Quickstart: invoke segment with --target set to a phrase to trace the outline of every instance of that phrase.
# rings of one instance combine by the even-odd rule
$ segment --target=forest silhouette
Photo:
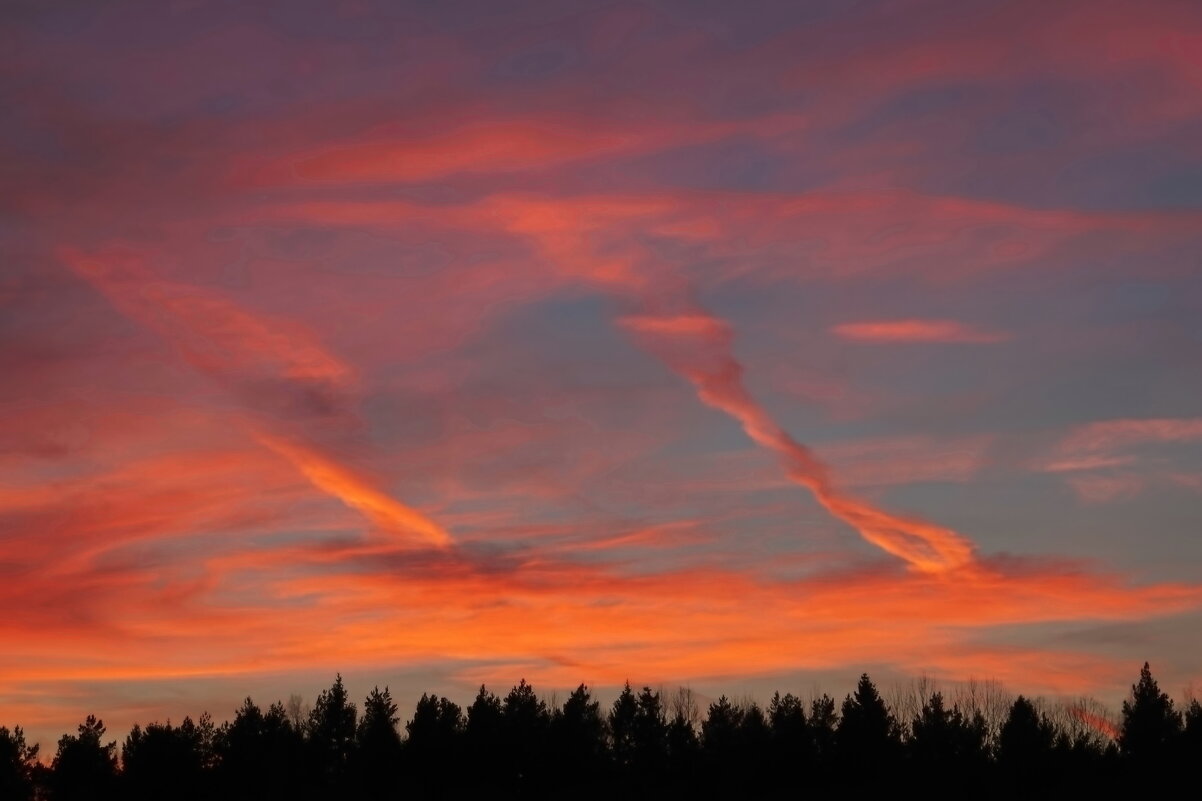
[[[483,686],[466,710],[444,697],[424,693],[405,724],[388,689],[373,689],[360,705],[353,702],[340,676],[305,709],[297,697],[262,708],[247,697],[230,722],[216,724],[210,716],[135,726],[120,746],[108,737],[103,721],[89,714],[74,734],[63,735],[52,758],[25,741],[23,729],[0,727],[0,801],[107,801],[111,799],[205,801],[209,799],[696,798],[870,797],[897,791],[929,798],[1114,797],[1195,787],[1202,758],[1202,706],[1194,699],[1181,711],[1159,687],[1146,663],[1124,704],[1117,728],[1085,709],[1051,710],[1021,695],[1011,700],[994,684],[974,685],[949,697],[921,681],[889,703],[866,673],[841,703],[826,694],[807,700],[777,692],[766,705],[721,696],[703,712],[691,689],[670,693],[627,685],[605,710],[582,684],[561,703],[541,698],[524,679],[501,698]]]

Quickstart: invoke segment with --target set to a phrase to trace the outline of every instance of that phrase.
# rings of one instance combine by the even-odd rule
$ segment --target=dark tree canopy
[[[1196,699],[1192,699],[1184,715],[1183,747],[1186,758],[1195,759],[1202,759],[1202,704]]]
[[[886,767],[886,771],[896,760],[900,737],[897,722],[875,686],[866,673],[860,679],[854,692],[846,697],[842,705],[840,719],[835,733],[838,753],[845,769],[858,779],[878,778],[864,768],[870,765]]]
[[[911,723],[911,735],[908,745],[910,755],[917,765],[937,775],[958,779],[977,772],[988,758],[987,743],[988,730],[984,717],[979,710],[973,714],[966,714],[957,706],[947,708],[942,692],[934,692],[929,697],[918,714]]]
[[[216,744],[218,784],[224,789],[225,797],[237,799],[280,799],[295,798],[302,784],[302,773],[295,766],[305,763],[303,732],[294,727],[282,703],[273,703],[266,713],[248,696],[235,712],[234,720],[219,729]]]
[[[585,762],[598,758],[603,749],[605,734],[605,722],[600,713],[600,703],[594,700],[587,686],[581,683],[569,696],[552,723],[555,738],[569,759]]]
[[[22,729],[0,727],[0,801],[91,801],[161,799],[189,801],[295,801],[496,798],[663,799],[821,797],[873,797],[885,793],[932,798],[1148,797],[1169,792],[1172,782],[1202,759],[1202,705],[1192,700],[1180,715],[1145,666],[1123,710],[1122,729],[1114,741],[1092,727],[1083,707],[1062,707],[1054,720],[1025,696],[1015,698],[1003,721],[969,694],[952,703],[939,691],[914,699],[901,721],[866,674],[840,706],[826,694],[805,701],[793,694],[774,694],[766,706],[721,695],[702,714],[690,688],[672,693],[626,684],[606,712],[587,686],[579,684],[561,704],[547,701],[522,679],[501,699],[482,686],[467,711],[444,696],[424,692],[402,728],[400,707],[388,688],[373,688],[357,708],[338,675],[304,716],[278,702],[264,710],[248,697],[234,712],[232,721],[215,726],[209,716],[135,726],[123,743],[120,761],[101,721],[91,716],[73,734],[62,737],[50,766],[38,764],[38,746],[27,743]]]
[[[12,731],[0,725],[0,798],[22,801],[32,798],[34,791],[35,772],[38,762],[39,746],[27,744],[22,727],[16,726]]]
[[[339,673],[330,688],[320,693],[310,713],[306,729],[307,740],[317,774],[316,779],[320,786],[336,786],[341,783],[350,760],[356,732],[357,708],[351,701],[343,683],[342,677]]]
[[[115,797],[117,789],[117,745],[115,741],[104,742],[106,731],[103,721],[90,714],[79,727],[76,735],[65,735],[61,738],[52,764],[51,795],[56,799],[95,799],[99,801]]]
[[[216,731],[208,715],[203,715],[198,725],[187,717],[178,727],[169,723],[150,723],[143,729],[136,725],[126,739],[122,749],[122,762],[126,792],[129,798],[153,800],[170,796],[182,799],[196,799],[206,797],[209,770],[214,763]]]
[[[363,712],[356,731],[356,745],[352,761],[361,796],[368,799],[384,799],[393,797],[400,786],[393,768],[398,762],[402,752],[402,741],[396,726],[399,722],[398,707],[386,686],[383,691],[375,686],[364,701]]]
[[[1176,738],[1182,727],[1181,716],[1175,711],[1173,702],[1166,693],[1162,692],[1151,673],[1149,664],[1145,662],[1141,670],[1139,681],[1132,687],[1131,696],[1122,706],[1122,726],[1118,739],[1119,746],[1124,756],[1136,760],[1148,761],[1163,758],[1168,752],[1168,747]]]

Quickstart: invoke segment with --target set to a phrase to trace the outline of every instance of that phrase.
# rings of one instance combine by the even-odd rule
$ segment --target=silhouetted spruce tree
[[[669,723],[666,737],[667,741],[668,775],[666,780],[668,785],[668,798],[682,798],[695,797],[695,791],[699,783],[701,751],[700,742],[687,709],[683,705],[674,712]]]
[[[834,764],[835,756],[835,731],[839,724],[839,718],[834,710],[834,699],[825,693],[810,702],[810,717],[807,724],[810,734],[810,742],[814,744],[814,761],[819,769],[816,773],[822,783],[822,778],[831,775],[831,768]]]
[[[714,702],[710,704],[706,718],[702,724],[702,745],[707,755],[715,759],[729,759],[738,747],[742,715],[742,710],[731,702],[726,696],[722,695]]]
[[[662,785],[665,773],[667,752],[667,725],[666,712],[659,693],[644,685],[637,699],[637,707],[634,723],[634,778],[645,794],[654,794]]]
[[[1182,722],[1169,696],[1162,692],[1151,674],[1149,664],[1145,662],[1138,682],[1132,686],[1131,697],[1122,706],[1122,725],[1118,740],[1124,758],[1137,762],[1148,763],[1162,761],[1169,755],[1181,730]]]
[[[772,732],[764,713],[757,703],[751,702],[743,711],[740,721],[736,762],[741,768],[743,774],[742,793],[754,796],[764,795],[769,786],[767,782],[779,779],[769,773],[771,753]]]
[[[836,730],[836,748],[838,764],[843,768],[842,778],[852,784],[876,785],[895,775],[900,747],[900,730],[892,714],[867,674],[862,674],[854,693],[847,695],[842,705],[840,721]]]
[[[403,748],[404,773],[410,786],[421,791],[418,796],[428,798],[455,797],[454,787],[448,787],[447,778],[462,763],[464,724],[462,709],[447,698],[423,693],[415,708],[413,717],[405,726],[408,735]],[[496,723],[500,723],[498,706]],[[499,747],[499,738],[493,748]]]
[[[1104,790],[1108,793],[1115,792],[1115,787],[1102,780],[1104,776],[1109,777],[1108,751],[1098,733],[1086,726],[1075,726],[1070,729],[1062,728],[1057,732],[1052,752],[1053,771],[1044,779],[1044,785],[1062,797],[1069,793],[1092,797]],[[1134,786],[1140,790],[1149,789],[1149,782],[1140,781]],[[1117,748],[1111,748],[1111,753],[1117,757]]]
[[[594,701],[586,685],[580,684],[569,696],[561,708],[555,712],[551,725],[551,743],[555,786],[558,795],[580,798],[600,797],[599,785],[603,778],[605,724],[599,709],[600,702]]]
[[[501,772],[504,757],[502,751],[502,709],[500,699],[481,685],[478,694],[468,709],[464,740],[467,756],[465,767],[465,777],[471,787],[478,789],[495,788]]]
[[[542,792],[541,784],[546,779],[544,760],[550,726],[550,716],[545,703],[536,694],[533,687],[522,678],[503,699],[501,721],[507,761],[506,772],[508,786],[520,794],[537,794]]]
[[[721,794],[737,793],[737,780],[742,771],[737,763],[741,753],[741,729],[743,710],[723,695],[709,706],[707,715],[701,726],[701,742],[705,768],[704,780],[711,791]]]
[[[0,725],[0,799],[12,799],[12,801],[27,801],[33,797],[34,789],[35,770],[38,763],[39,745],[27,745],[22,727],[16,725],[12,731]]]
[[[781,775],[782,771],[799,769],[809,766],[813,760],[813,742],[802,701],[791,693],[782,696],[776,691],[770,701],[768,707],[768,720],[771,730],[771,767],[774,774]]]
[[[934,692],[924,703],[922,708],[911,724],[911,736],[908,747],[915,786],[920,787],[927,796],[960,796],[974,777],[978,777],[984,772],[988,759],[986,747],[987,726],[983,716],[979,710],[969,717],[956,706],[947,710],[942,693]]]
[[[397,727],[399,721],[398,708],[386,686],[382,692],[376,686],[364,700],[363,711],[356,732],[356,744],[352,761],[352,771],[355,776],[359,797],[367,799],[384,799],[393,797],[400,785],[401,740]]]
[[[248,696],[236,713],[233,721],[222,726],[216,736],[218,798],[236,801],[281,801],[301,796],[308,778],[300,768],[305,764],[303,734],[295,729],[282,703],[276,701],[265,714]]]
[[[638,712],[638,699],[631,687],[630,682],[626,681],[622,690],[611,706],[607,719],[613,760],[619,771],[628,771],[634,763],[636,746],[635,731],[635,723]]]
[[[1202,706],[1197,699],[1193,699],[1187,708],[1184,717],[1184,727],[1182,741],[1182,759],[1189,761],[1202,761]]]
[[[214,745],[215,729],[207,713],[198,725],[187,716],[178,727],[167,723],[150,723],[144,729],[136,724],[127,737],[122,749],[122,772],[123,796],[134,801],[156,801],[163,798],[190,799],[205,799],[211,792],[210,771],[214,763]]]
[[[1056,735],[1055,728],[1045,715],[1040,714],[1029,700],[1020,694],[1012,704],[1007,718],[999,730],[997,745],[997,762],[1007,786],[1017,792],[1029,794],[1036,789],[1047,786]]]
[[[102,721],[90,714],[79,727],[77,735],[64,735],[59,741],[57,751],[51,767],[50,790],[52,801],[106,801],[117,797],[117,746],[115,741],[104,743],[103,739],[106,731]]]
[[[309,751],[312,757],[315,773],[315,788],[327,792],[347,792],[348,767],[355,742],[357,711],[356,706],[351,703],[340,674],[336,674],[336,679],[329,689],[320,693],[310,713],[306,732]]]

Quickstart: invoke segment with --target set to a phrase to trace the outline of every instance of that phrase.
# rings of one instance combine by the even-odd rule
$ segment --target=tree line
[[[39,746],[26,743],[23,729],[0,727],[0,801],[293,799],[610,798],[736,798],[865,795],[898,790],[939,798],[1101,796],[1196,785],[1197,766],[1202,763],[1202,706],[1193,699],[1182,712],[1159,687],[1146,663],[1122,708],[1121,723],[1113,732],[1087,712],[1057,718],[1023,695],[1005,702],[996,716],[977,698],[949,699],[937,690],[924,691],[911,704],[888,703],[866,673],[840,704],[827,694],[808,700],[777,692],[765,706],[719,697],[703,715],[691,691],[683,687],[674,694],[627,685],[606,710],[582,684],[560,704],[540,697],[524,679],[501,698],[483,686],[467,710],[444,697],[424,693],[404,726],[389,688],[373,689],[358,708],[338,676],[308,710],[276,702],[264,710],[248,697],[230,720],[217,726],[207,713],[195,720],[135,725],[118,750],[100,719],[89,715],[74,734],[63,735],[52,758],[42,761]]]

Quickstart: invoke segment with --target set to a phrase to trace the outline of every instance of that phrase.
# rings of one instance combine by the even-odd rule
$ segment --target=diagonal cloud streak
[[[442,527],[421,513],[395,500],[346,468],[301,445],[265,434],[256,434],[258,441],[290,462],[318,489],[340,500],[347,506],[360,512],[377,525],[390,532],[416,535],[427,544],[442,547],[452,544],[451,537]]]
[[[807,447],[791,438],[749,394],[742,380],[743,368],[731,351],[732,332],[726,322],[702,312],[675,316],[626,316],[618,324],[641,337],[671,368],[693,383],[702,402],[733,417],[755,443],[779,456],[791,481],[807,489],[830,514],[852,526],[867,541],[922,571],[939,572],[971,564],[975,560],[973,545],[958,533],[926,522],[896,516],[837,490],[828,470]]]
[[[351,369],[325,350],[310,332],[287,321],[255,315],[214,291],[160,279],[131,254],[108,253],[95,257],[70,248],[61,248],[59,258],[106,297],[118,311],[175,344],[194,367],[230,386],[248,407],[278,419],[284,412],[276,392],[263,393],[263,384],[276,384],[305,402],[303,407],[330,413],[335,395],[348,387],[352,377]],[[380,529],[442,548],[453,542],[447,531],[420,512],[388,496],[354,471],[295,439],[251,429],[256,441],[284,458],[317,489],[357,511]]]

